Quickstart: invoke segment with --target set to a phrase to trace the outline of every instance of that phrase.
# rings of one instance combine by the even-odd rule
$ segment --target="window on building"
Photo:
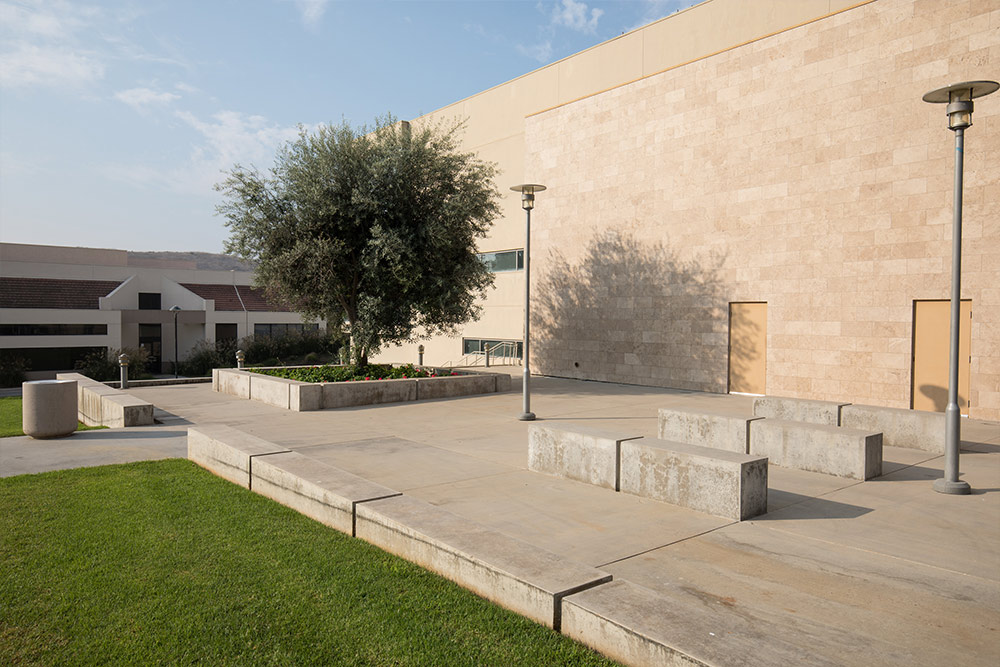
[[[510,250],[498,252],[480,253],[477,255],[487,266],[493,272],[505,272],[523,270],[524,263],[523,250]]]
[[[235,341],[238,336],[238,325],[231,323],[217,323],[215,337],[217,343],[228,341]]]
[[[301,333],[304,331],[318,331],[318,324],[304,324],[299,323],[291,324],[280,324],[258,323],[254,325],[254,336],[260,336],[281,337],[293,333]]]
[[[81,361],[90,354],[104,352],[108,349],[104,347],[60,347],[58,348],[16,348],[0,349],[0,362],[19,360],[25,363],[28,371],[70,371],[74,369],[77,361]]]
[[[522,358],[522,341],[490,339],[479,339],[463,338],[463,354],[484,354],[488,348],[492,354]],[[504,348],[498,347],[503,343],[507,344]]]
[[[143,310],[161,310],[161,293],[148,293],[138,292],[138,309]]]
[[[0,324],[0,336],[54,336],[107,335],[107,324]]]

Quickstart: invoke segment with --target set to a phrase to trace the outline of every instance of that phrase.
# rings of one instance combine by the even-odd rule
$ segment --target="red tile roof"
[[[244,311],[244,305],[246,310],[252,312],[290,312],[290,308],[267,300],[263,290],[242,285],[238,286],[219,284],[202,284],[180,283],[183,287],[205,299],[214,299],[216,311]]]
[[[122,283],[118,281],[76,280],[4,277],[0,277],[0,308],[78,309],[99,309],[99,298],[106,296]]]

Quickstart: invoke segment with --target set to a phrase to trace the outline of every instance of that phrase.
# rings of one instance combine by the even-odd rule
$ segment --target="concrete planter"
[[[25,434],[37,439],[51,438],[68,436],[75,432],[77,427],[77,382],[70,380],[42,380],[22,383],[22,428]]]
[[[439,377],[345,382],[311,383],[270,376],[245,370],[229,369],[213,369],[213,389],[218,392],[257,401],[295,411],[307,411],[420,400],[426,400],[509,391],[511,383],[508,374],[471,371],[461,371],[459,375]]]

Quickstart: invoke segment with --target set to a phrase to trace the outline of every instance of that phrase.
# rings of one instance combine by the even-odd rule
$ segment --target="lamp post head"
[[[968,81],[936,89],[927,93],[922,97],[923,101],[931,103],[947,103],[946,112],[949,119],[948,127],[952,130],[964,129],[972,125],[973,99],[988,95],[1000,89],[1000,83],[984,80],[982,81]]]
[[[522,193],[522,208],[525,210],[531,210],[534,206],[534,193],[546,190],[546,186],[538,184],[521,184],[510,187],[511,191],[518,191]]]
[[[176,313],[182,310],[178,305],[174,305],[169,308],[169,312],[173,312],[176,317]]]

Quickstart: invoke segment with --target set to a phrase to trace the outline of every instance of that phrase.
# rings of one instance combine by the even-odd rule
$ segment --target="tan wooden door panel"
[[[947,404],[948,390],[950,336],[950,301],[914,301],[914,308],[911,403],[911,407],[918,410],[944,412]],[[961,304],[960,318],[958,403],[962,414],[967,415],[969,406],[971,327],[971,301],[963,300]]]
[[[729,392],[734,393],[764,394],[766,389],[767,303],[730,303],[729,359]]]

